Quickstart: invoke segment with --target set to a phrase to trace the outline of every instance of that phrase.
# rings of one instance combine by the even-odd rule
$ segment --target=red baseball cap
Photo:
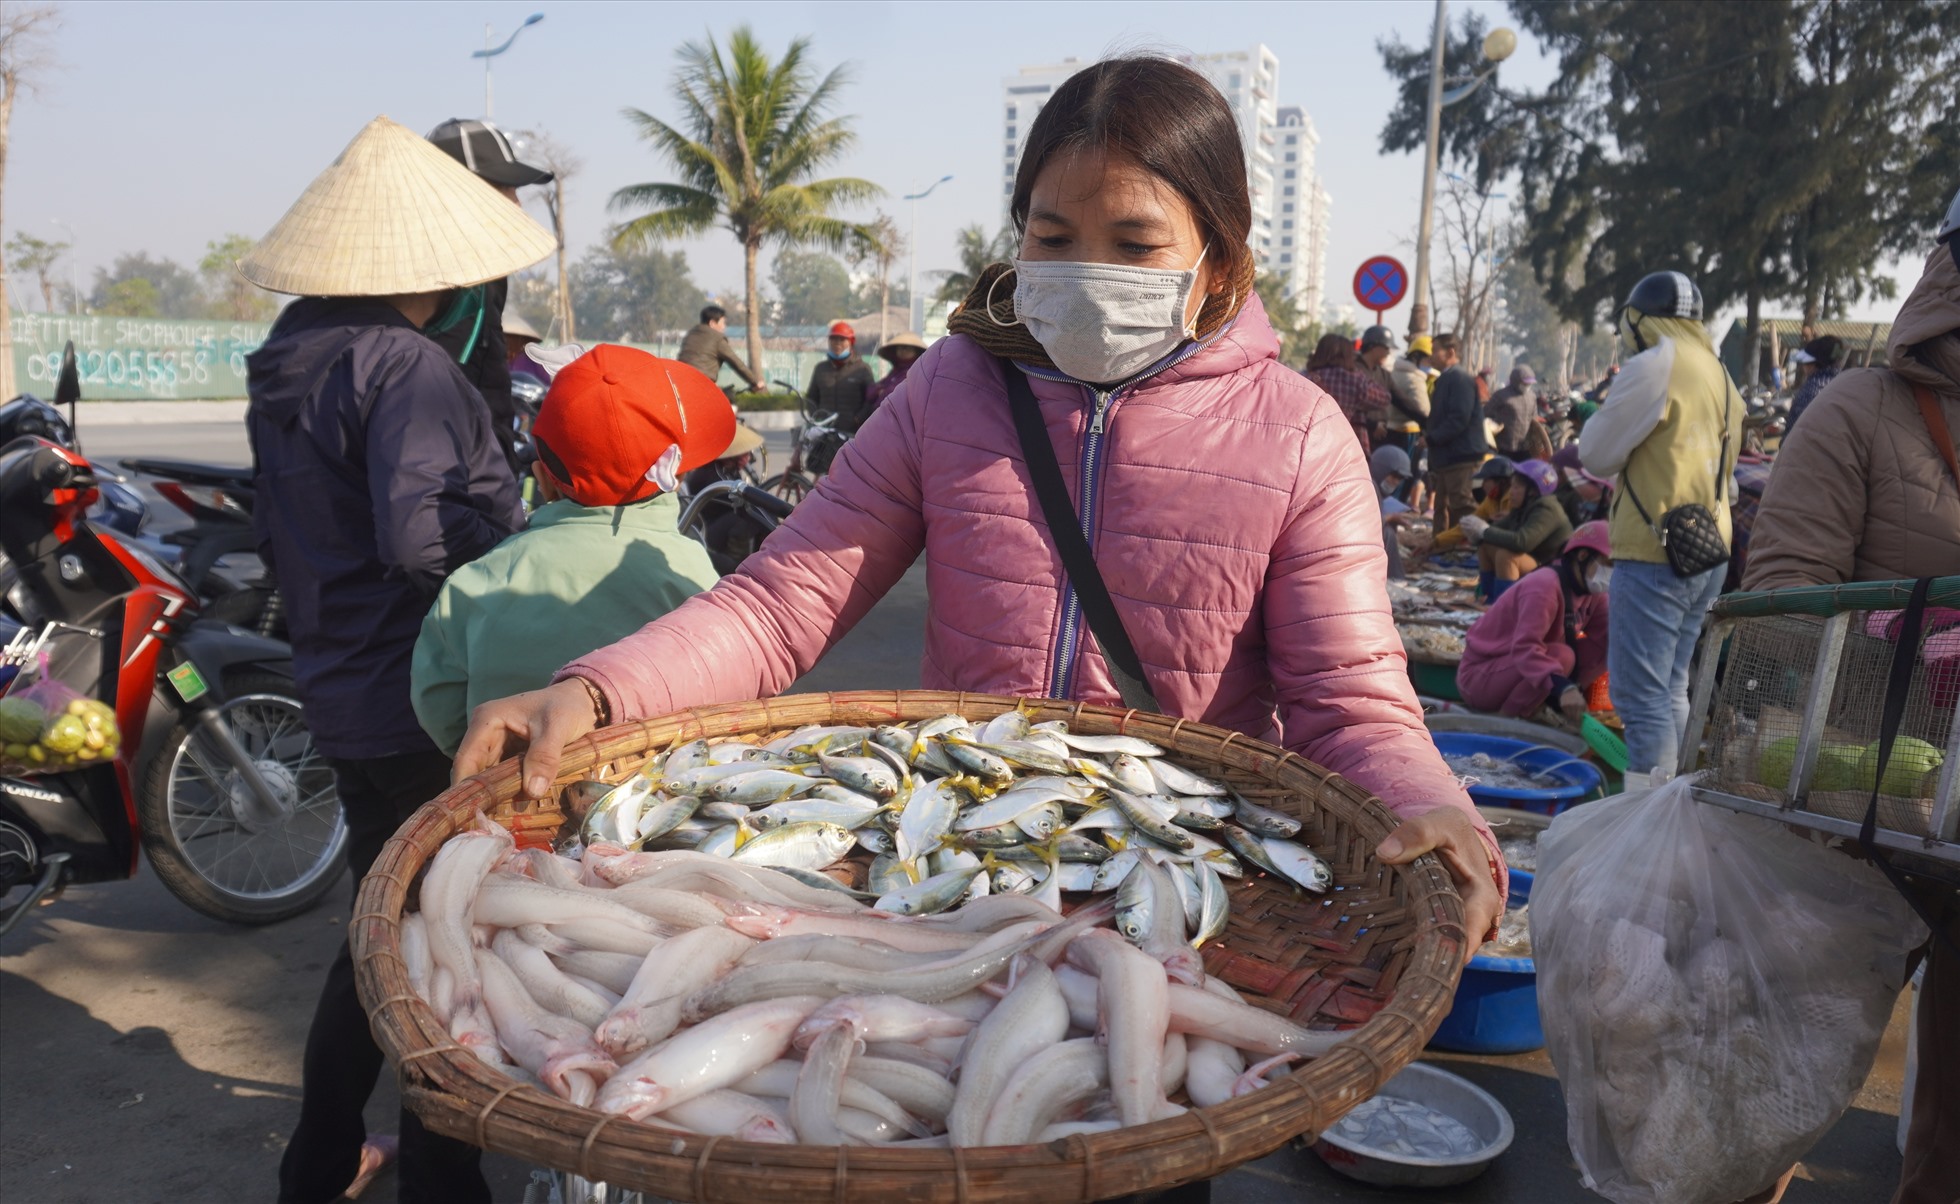
[[[581,505],[599,507],[633,503],[659,492],[652,471],[671,447],[680,449],[676,476],[714,460],[728,448],[736,430],[736,416],[726,397],[707,376],[692,367],[625,346],[601,344],[564,367],[555,376],[532,429],[540,468],[563,494]]]

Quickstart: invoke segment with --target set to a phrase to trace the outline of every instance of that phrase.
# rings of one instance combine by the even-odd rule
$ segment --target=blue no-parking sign
[[[1408,286],[1408,272],[1396,258],[1383,255],[1369,258],[1358,269],[1354,279],[1354,295],[1362,306],[1375,311],[1377,324],[1381,323],[1383,312],[1399,303],[1406,294]]]

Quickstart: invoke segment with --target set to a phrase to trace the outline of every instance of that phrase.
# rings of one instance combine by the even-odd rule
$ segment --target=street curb
[[[96,425],[144,425],[217,423],[236,424],[243,421],[248,403],[244,400],[179,402],[178,401],[81,401],[77,407],[77,422],[84,432]]]
[[[793,430],[800,421],[800,414],[795,411],[778,411],[738,412],[738,419],[750,428],[759,432],[784,431]]]

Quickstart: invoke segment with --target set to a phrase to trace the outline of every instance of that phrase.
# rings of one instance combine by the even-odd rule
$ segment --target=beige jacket
[[[1948,249],[1937,248],[1896,318],[1888,344],[1890,368],[1844,371],[1817,397],[1779,451],[1754,526],[1743,585],[1751,589],[1960,574],[1960,493],[1925,426],[1911,387],[1916,382],[1932,388],[1955,440],[1960,440],[1960,273]]]

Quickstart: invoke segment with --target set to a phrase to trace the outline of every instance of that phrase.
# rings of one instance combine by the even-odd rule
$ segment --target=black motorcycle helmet
[[[1685,274],[1673,270],[1647,274],[1633,287],[1620,311],[1632,333],[1637,350],[1643,352],[1649,348],[1639,329],[1641,317],[1683,318],[1699,321],[1703,316],[1703,298],[1698,286]]]
[[[1366,329],[1361,336],[1360,345],[1363,351],[1375,346],[1379,346],[1395,350],[1395,341],[1393,333],[1387,326],[1375,325]]]
[[[0,406],[0,448],[23,436],[44,439],[64,447],[74,448],[74,430],[56,408],[32,395],[23,394]]]

